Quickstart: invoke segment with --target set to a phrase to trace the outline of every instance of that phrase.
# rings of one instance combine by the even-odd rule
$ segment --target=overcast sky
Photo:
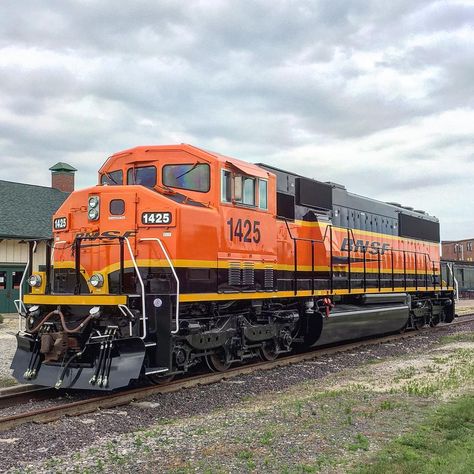
[[[429,211],[441,219],[443,239],[474,238],[474,1],[362,0],[173,1],[157,0],[112,1],[108,0],[25,0],[0,4],[0,179],[50,185],[49,167],[60,160],[76,166],[78,188],[96,184],[98,168],[110,153],[138,145],[187,143],[253,162],[264,162],[312,177],[342,183],[352,192]]]

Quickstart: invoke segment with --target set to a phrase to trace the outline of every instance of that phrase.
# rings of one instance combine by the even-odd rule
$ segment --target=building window
[[[472,251],[472,242],[467,242],[467,251]]]
[[[12,272],[12,284],[11,282],[12,289],[19,289],[21,285],[21,281],[23,276],[24,271],[15,271],[17,272]]]

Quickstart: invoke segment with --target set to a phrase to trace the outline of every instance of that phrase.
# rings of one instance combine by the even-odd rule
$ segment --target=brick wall
[[[54,188],[64,192],[71,193],[74,189],[74,173],[68,172],[52,172],[52,188]]]
[[[449,260],[462,261],[474,261],[474,239],[469,239],[456,241],[442,242],[442,255],[443,259]]]

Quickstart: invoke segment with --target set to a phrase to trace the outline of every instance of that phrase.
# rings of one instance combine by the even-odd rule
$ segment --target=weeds
[[[348,445],[347,449],[352,452],[360,450],[367,451],[369,448],[369,440],[364,434],[358,433],[355,437],[354,442]]]
[[[273,431],[269,430],[267,430],[260,438],[260,443],[265,446],[266,446],[270,445],[273,441],[274,437],[274,435]]]
[[[415,376],[417,372],[416,368],[413,366],[408,366],[410,367],[402,368],[398,369],[396,376],[394,378],[394,382],[397,382],[401,380],[408,379],[409,379]]]

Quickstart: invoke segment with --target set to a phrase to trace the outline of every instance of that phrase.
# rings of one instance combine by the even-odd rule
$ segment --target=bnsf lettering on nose
[[[127,231],[122,234],[117,230],[111,230],[109,231],[105,231],[101,233],[97,232],[92,232],[80,233],[76,234],[76,237],[89,239],[93,240],[97,238],[107,238],[114,239],[118,237],[126,237],[124,238],[132,237],[136,235],[136,231],[131,230]]]
[[[349,250],[353,252],[367,252],[374,255],[379,253],[382,255],[391,248],[389,243],[382,243],[377,241],[361,240],[357,240],[345,238],[342,243],[341,247],[341,251],[347,251]]]

